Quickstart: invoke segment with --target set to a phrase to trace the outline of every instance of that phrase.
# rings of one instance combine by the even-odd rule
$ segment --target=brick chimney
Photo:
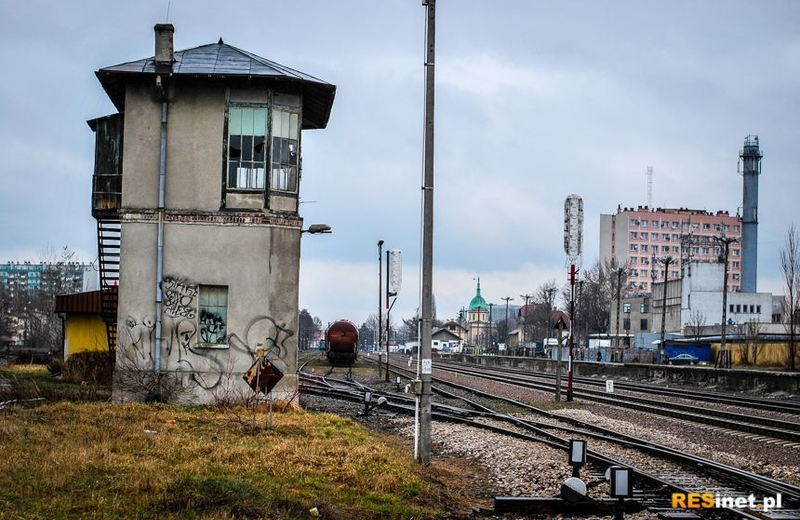
[[[155,32],[155,62],[156,66],[167,66],[171,68],[174,58],[174,47],[173,43],[174,27],[172,24],[156,24],[154,28]]]

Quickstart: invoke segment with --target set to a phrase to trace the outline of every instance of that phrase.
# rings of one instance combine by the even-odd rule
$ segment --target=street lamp
[[[308,229],[301,230],[301,234],[303,233],[316,234],[324,234],[331,233],[332,231],[330,226],[326,224],[311,224]]]

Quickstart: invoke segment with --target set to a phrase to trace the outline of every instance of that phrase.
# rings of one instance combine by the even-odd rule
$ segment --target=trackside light
[[[585,440],[575,439],[570,439],[569,456],[569,465],[573,467],[573,477],[578,477],[581,466],[585,465],[586,461],[586,451],[587,445]]]

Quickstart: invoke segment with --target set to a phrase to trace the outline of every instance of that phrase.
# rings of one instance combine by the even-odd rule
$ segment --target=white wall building
[[[718,325],[722,324],[723,306],[723,287],[724,265],[720,263],[692,262],[685,268],[681,294],[681,322],[683,330],[694,325]],[[729,324],[741,324],[749,322],[772,323],[772,293],[754,293],[728,292],[726,304],[726,318]]]

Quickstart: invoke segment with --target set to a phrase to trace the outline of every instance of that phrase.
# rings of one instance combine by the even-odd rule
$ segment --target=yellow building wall
[[[787,367],[788,346],[787,342],[765,342],[758,345],[757,361],[755,366],[772,367]],[[752,345],[750,345],[749,363],[743,362],[743,351],[747,344],[738,342],[732,343],[726,343],[726,349],[731,351],[733,356],[732,360],[734,365],[747,366],[753,366],[752,357]],[[716,343],[711,345],[714,358],[715,360],[720,348],[720,343]],[[796,366],[800,366],[800,345],[798,345],[796,356]]]
[[[105,324],[99,315],[90,315],[72,314],[67,316],[65,326],[64,355],[65,359],[72,354],[80,352],[93,352],[97,351],[108,352],[108,343]]]

